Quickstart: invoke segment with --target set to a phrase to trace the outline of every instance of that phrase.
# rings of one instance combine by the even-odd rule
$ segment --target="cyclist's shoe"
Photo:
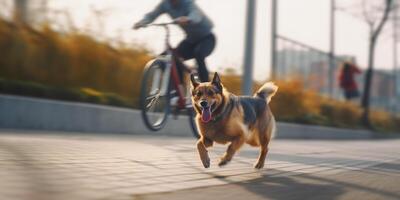
[[[160,90],[159,89],[155,89],[155,90],[150,91],[149,95],[155,95],[160,93]]]
[[[171,112],[173,116],[174,119],[177,119],[180,111],[179,106],[179,97],[176,90],[171,90],[170,93],[171,98],[170,99]]]
[[[173,107],[178,107],[178,105],[179,97],[175,96],[174,96],[172,97],[171,97],[170,101],[170,105]]]

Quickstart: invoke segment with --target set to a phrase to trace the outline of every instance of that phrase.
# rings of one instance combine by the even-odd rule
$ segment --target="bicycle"
[[[143,120],[147,128],[153,131],[160,131],[165,125],[172,108],[179,112],[185,110],[188,116],[190,125],[194,136],[199,139],[199,135],[195,121],[195,113],[190,101],[186,101],[191,97],[185,97],[185,85],[178,75],[178,69],[176,61],[179,61],[179,57],[174,49],[170,44],[170,34],[169,25],[176,24],[175,22],[171,22],[167,23],[155,23],[146,25],[146,27],[154,26],[157,27],[163,27],[165,30],[165,52],[147,63],[145,67],[141,84],[140,99],[140,106]],[[196,72],[191,69],[182,63],[181,63],[184,71],[189,74]],[[172,95],[177,96],[177,101],[171,101]],[[177,113],[174,114],[177,118]]]

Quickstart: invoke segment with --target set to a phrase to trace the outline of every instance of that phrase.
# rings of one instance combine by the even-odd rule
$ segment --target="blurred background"
[[[365,0],[278,0],[265,1],[197,0],[196,2],[214,22],[217,39],[217,47],[207,61],[210,71],[220,72],[223,76],[223,83],[231,91],[237,94],[248,94],[266,80],[275,80],[281,89],[271,106],[279,121],[349,128],[368,128],[385,132],[400,132],[400,76],[397,47],[400,42],[398,1],[392,0],[371,1]],[[70,101],[86,102],[137,109],[141,75],[145,64],[163,50],[163,32],[152,28],[135,31],[131,29],[132,25],[141,19],[143,15],[154,8],[160,0],[133,1],[119,0],[91,0],[73,1],[51,0],[0,0],[0,93]],[[346,62],[359,69],[361,74],[354,74],[359,95],[347,100],[343,94],[347,87],[341,87],[342,68]],[[172,32],[172,43],[176,44],[185,36],[180,29],[174,28]],[[162,16],[157,21],[164,22],[171,20],[166,16]]]

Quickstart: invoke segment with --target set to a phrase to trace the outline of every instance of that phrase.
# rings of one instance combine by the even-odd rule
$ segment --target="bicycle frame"
[[[166,48],[165,52],[166,68],[166,73],[164,73],[164,77],[162,77],[162,79],[157,78],[153,79],[153,86],[158,85],[156,81],[162,80],[166,82],[163,83],[163,88],[162,88],[160,93],[163,94],[170,91],[168,91],[169,81],[172,80],[173,86],[177,92],[179,98],[178,101],[178,108],[183,109],[185,108],[186,104],[184,92],[184,85],[180,79],[178,72],[177,62],[175,61],[179,59],[179,57],[176,52],[176,51],[170,44],[170,31],[168,26],[172,24],[176,24],[173,22],[171,23],[150,24],[146,26],[159,26],[164,27],[165,31],[166,31],[165,44]],[[191,72],[191,70],[187,68],[187,67],[183,65],[188,72]]]
[[[191,73],[195,71],[189,68],[181,62],[180,57],[175,49],[171,47],[169,39],[170,38],[170,34],[168,25],[176,23],[155,24],[151,24],[147,26],[159,26],[164,27],[166,31],[165,44],[165,52],[155,58],[152,62],[148,62],[143,75],[140,99],[140,105],[142,112],[142,117],[146,126],[153,131],[157,131],[163,128],[170,112],[171,106],[172,106],[174,115],[176,118],[182,109],[188,114],[189,121],[193,132],[193,134],[196,138],[200,137],[197,128],[194,116],[195,113],[191,104],[186,101],[186,91],[185,82],[181,79],[179,70],[182,70],[182,73]],[[154,112],[148,112],[148,108],[152,109],[153,104],[158,102],[160,97],[167,97],[167,102],[163,103],[162,113],[158,110]],[[175,99],[170,99],[172,91],[175,91],[178,98],[178,102],[170,101]],[[149,116],[156,116],[156,121],[149,120]],[[148,81],[152,81],[150,88]],[[150,93],[148,93],[148,89],[150,89]],[[152,68],[156,71],[151,71]]]

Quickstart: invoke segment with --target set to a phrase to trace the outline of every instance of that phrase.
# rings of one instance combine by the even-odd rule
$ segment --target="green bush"
[[[12,80],[0,79],[0,93],[7,94],[19,95],[35,97],[51,99],[63,100],[68,101],[83,102],[108,105],[123,107],[133,107],[137,104],[129,100],[115,94],[109,93],[102,93],[95,90],[87,88],[75,89],[58,87],[46,86],[42,84],[30,82]]]
[[[321,120],[319,116],[319,103],[315,100],[317,96],[316,94],[309,91],[304,90],[302,83],[298,81],[292,81],[290,82],[276,82],[279,88],[276,95],[273,99],[270,104],[272,110],[274,114],[278,120],[288,121],[302,123],[312,123],[316,119]]]
[[[362,126],[361,125],[361,116],[362,112],[361,108],[360,108],[352,103],[344,102],[337,101],[329,99],[325,99],[321,101],[320,108],[320,113],[321,115],[326,117],[329,126],[330,125],[340,127],[350,127],[354,128]]]
[[[371,122],[373,127],[379,131],[390,132],[396,132],[394,131],[400,132],[400,118],[398,117],[391,116],[389,113],[383,111],[377,110],[373,110],[370,115]]]

